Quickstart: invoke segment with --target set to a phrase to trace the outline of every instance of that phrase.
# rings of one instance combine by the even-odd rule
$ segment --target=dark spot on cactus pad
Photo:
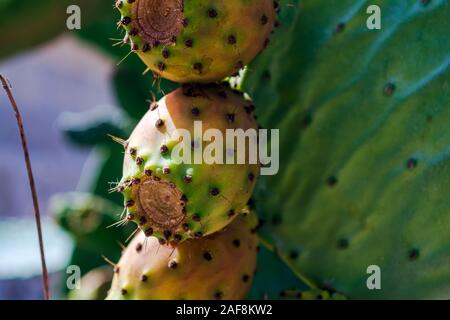
[[[150,169],[145,169],[144,174],[145,172],[145,175],[150,177],[151,175],[152,177],[153,171]]]
[[[282,220],[282,216],[280,214],[277,214],[273,215],[271,222],[272,222],[272,225],[277,226],[281,224]]]
[[[312,121],[312,116],[310,114],[306,114],[308,115],[305,115],[302,121],[302,127],[305,128],[309,127],[311,125]]]
[[[144,274],[142,275],[141,276],[140,281],[142,282],[146,282],[148,280],[148,276]]]
[[[240,240],[238,239],[234,239],[232,242],[233,246],[237,248],[240,247]]]
[[[187,184],[191,183],[193,178],[191,177],[193,176],[187,175],[183,178],[183,179],[185,183],[189,183]]]
[[[141,251],[143,247],[141,243],[138,243],[135,248],[137,252],[141,252]]]
[[[118,8],[119,9],[123,7],[123,3],[122,0],[118,0],[118,2],[117,0],[115,4],[116,8]]]
[[[200,215],[196,214],[194,214],[192,218],[194,221],[199,222],[201,219]]]
[[[249,173],[248,176],[248,180],[250,181],[254,181],[255,179],[255,175],[253,173]]]
[[[327,180],[327,184],[331,187],[335,186],[338,182],[337,178],[334,176],[330,176]]]
[[[128,208],[133,207],[135,203],[134,200],[131,199],[127,201],[126,202],[125,206]]]
[[[419,258],[420,252],[417,248],[412,248],[414,249],[409,250],[408,255],[409,260],[412,261],[417,260]]]
[[[223,297],[223,293],[221,291],[217,291],[216,293],[215,291],[214,298],[217,300],[221,300]]]
[[[150,50],[150,45],[147,43],[145,43],[142,48],[142,50],[144,53]]]
[[[183,230],[187,232],[188,231],[190,230],[189,225],[186,223],[185,222],[182,226]]]
[[[162,239],[158,239],[160,245],[165,245],[166,244],[166,240]]]
[[[248,274],[244,274],[242,277],[242,281],[246,283],[247,282],[250,280],[250,276]]]
[[[131,180],[131,184],[133,185],[137,185],[142,181],[138,178],[134,178]]]
[[[299,254],[297,250],[294,250],[290,252],[289,257],[294,260],[298,258],[299,256]]]
[[[113,271],[116,275],[117,274],[120,272],[120,267],[118,266],[114,266]]]
[[[218,188],[214,187],[210,189],[210,193],[212,196],[216,196],[220,194],[220,190]]]
[[[269,70],[264,70],[261,77],[263,81],[267,81],[271,80],[271,74]]]
[[[168,266],[170,269],[174,269],[177,268],[178,264],[176,261],[173,260],[169,262]]]
[[[132,28],[129,32],[129,35],[132,36],[136,36],[138,34],[138,30],[136,28]]]
[[[418,161],[416,159],[412,158],[410,158],[407,163],[407,168],[411,170],[415,168],[417,165]]]
[[[184,43],[186,47],[191,48],[193,45],[193,40],[191,39],[186,39]]]
[[[177,243],[178,242],[182,240],[182,236],[179,234],[174,234],[174,239]]]
[[[121,289],[121,294],[124,296],[128,294],[128,291],[125,289]]]
[[[130,148],[129,151],[129,152],[131,156],[135,156],[137,152],[138,151],[134,148]]]
[[[229,210],[227,215],[229,216],[227,217],[231,217],[230,218],[234,216],[236,215],[234,214],[236,214],[234,210]]]
[[[203,255],[203,258],[207,261],[211,261],[213,258],[211,254],[209,253],[211,252],[205,251]]]
[[[394,84],[390,82],[386,84],[383,90],[384,94],[387,96],[392,96],[396,88],[395,84]]]
[[[344,249],[348,248],[349,244],[349,243],[348,239],[344,238],[338,240],[338,244],[337,244],[339,249]]]
[[[130,221],[134,220],[134,215],[130,213],[127,215],[127,220]]]
[[[335,32],[338,33],[342,32],[345,28],[345,23],[341,22],[337,24],[335,28]]]
[[[138,51],[139,49],[139,45],[137,44],[133,44],[132,49],[132,51]]]
[[[171,169],[168,167],[164,167],[163,169],[163,173],[167,175],[171,173]],[[171,184],[171,187],[174,187],[175,185],[172,186]]]

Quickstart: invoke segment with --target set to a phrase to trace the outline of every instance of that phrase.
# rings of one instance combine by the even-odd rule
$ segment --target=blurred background
[[[3,44],[0,48],[0,73],[9,79],[24,120],[42,213],[45,250],[51,281],[52,299],[103,299],[110,284],[112,269],[104,258],[116,262],[120,258],[121,248],[133,230],[126,228],[106,228],[116,221],[123,208],[121,195],[109,193],[110,183],[120,180],[123,148],[111,140],[107,134],[126,138],[135,124],[147,110],[153,92],[158,100],[161,95],[151,74],[143,75],[144,65],[132,54],[122,63],[117,65],[129,52],[129,47],[118,45],[122,36],[115,23],[120,18],[113,8],[113,1],[95,0],[47,0],[36,6],[33,0],[0,0],[0,34]],[[33,208],[16,121],[4,91],[0,95],[0,235],[0,299],[43,299],[41,269]],[[257,276],[250,298],[274,298],[288,284],[298,288],[304,287],[293,273],[274,254],[262,248],[259,258],[265,267]],[[69,290],[67,284],[71,280],[68,266],[78,266],[82,277],[80,290]],[[67,19],[73,19],[73,10],[68,15],[67,8],[72,5],[78,5],[81,30],[67,30]],[[166,93],[172,90],[178,85],[162,80],[156,84]],[[268,285],[269,279],[276,280]]]

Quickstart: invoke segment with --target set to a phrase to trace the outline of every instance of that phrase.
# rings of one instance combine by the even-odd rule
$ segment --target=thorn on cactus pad
[[[349,243],[348,239],[344,238],[338,240],[338,248],[340,249],[344,249],[348,248],[349,244]]]
[[[299,255],[298,251],[294,250],[292,251],[291,251],[289,255],[290,259],[294,260],[298,258],[299,256]]]
[[[234,239],[232,243],[234,247],[239,248],[240,246],[240,240],[238,239]]]
[[[416,159],[412,158],[410,158],[407,163],[407,168],[411,170],[415,168],[417,165],[418,161]]]
[[[337,178],[334,176],[330,176],[327,180],[327,182],[328,186],[332,187],[336,185],[338,182]]]
[[[409,260],[412,261],[417,260],[419,258],[420,252],[417,248],[412,248],[414,249],[409,250],[408,255]]]
[[[389,97],[392,96],[396,88],[395,84],[391,82],[390,82],[386,84],[383,90],[385,95]]]

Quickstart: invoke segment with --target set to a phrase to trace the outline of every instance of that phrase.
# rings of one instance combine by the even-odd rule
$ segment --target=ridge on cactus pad
[[[202,239],[191,239],[175,246],[171,244],[161,245],[156,237],[147,238],[143,232],[136,235],[123,254],[121,259],[114,269],[115,273],[110,291],[107,299],[112,300],[132,299],[137,300],[160,300],[181,299],[185,300],[244,299],[249,292],[255,271],[258,246],[258,237],[254,231],[258,221],[255,214],[242,215],[225,229]]]
[[[175,151],[181,142],[187,143],[188,152],[193,154],[205,149],[209,145],[195,133],[196,126],[201,120],[202,130],[201,135],[209,129],[214,129],[225,136],[228,129],[239,129],[245,132],[249,129],[258,129],[251,102],[243,98],[242,93],[231,90],[227,85],[185,85],[166,96],[157,103],[153,103],[151,108],[136,127],[128,141],[124,141],[125,153],[123,176],[116,189],[124,194],[124,204],[127,210],[126,219],[136,222],[147,236],[156,236],[161,242],[170,241],[182,241],[189,238],[206,236],[223,228],[245,209],[253,191],[260,168],[259,163],[247,164],[208,163],[204,160],[198,162],[194,161],[195,155],[192,156],[192,162],[178,161]],[[236,150],[226,148],[224,143],[223,156],[236,158]],[[190,134],[189,140],[176,136],[181,128]],[[244,140],[244,145],[257,144],[257,137]]]
[[[235,74],[247,64],[260,52],[267,46],[271,32],[276,24],[276,11],[278,7],[278,1],[270,0],[191,0],[187,1],[181,0],[117,0],[116,7],[122,15],[118,25],[127,30],[123,43],[130,43],[132,49],[154,73],[173,81],[181,83],[194,82],[214,82]]]

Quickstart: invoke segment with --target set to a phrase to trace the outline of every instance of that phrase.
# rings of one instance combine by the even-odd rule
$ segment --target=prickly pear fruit
[[[211,82],[218,81],[237,72],[252,60],[268,43],[269,36],[276,24],[276,11],[278,7],[278,1],[270,0],[249,1],[245,0],[232,1],[226,0],[192,0],[188,1],[178,0],[137,0],[133,1],[119,0],[115,5],[122,15],[118,25],[126,29],[125,43],[130,43],[132,49],[154,73],[173,81],[182,83],[191,82]]]
[[[137,126],[128,141],[123,142],[125,150],[123,177],[116,189],[124,194],[127,216],[125,218],[138,224],[147,236],[154,236],[163,241],[182,241],[188,238],[206,236],[223,228],[244,210],[253,191],[260,167],[257,159],[251,160],[250,146],[257,146],[257,123],[253,115],[251,102],[243,98],[239,92],[233,91],[226,85],[186,85],[174,91],[153,105]],[[224,142],[222,163],[207,162],[205,155],[210,144],[204,142],[202,136],[209,128],[225,137],[227,129],[239,129],[243,132],[252,132],[256,134],[234,140],[236,147],[231,147]],[[194,153],[190,161],[180,161],[175,152],[183,141],[189,153]],[[183,129],[191,135],[180,140],[175,133]],[[196,155],[200,155],[202,161],[194,162]],[[237,164],[239,156],[244,160],[244,164]],[[198,125],[201,121],[202,129],[199,136]],[[234,164],[225,164],[233,157]],[[239,150],[244,145],[244,155]]]
[[[107,299],[114,300],[124,299],[145,300],[156,299],[160,300],[181,299],[197,300],[202,299],[241,299],[245,298],[251,286],[253,275],[255,270],[258,245],[258,237],[255,232],[255,227],[258,223],[255,214],[242,215],[223,230],[202,239],[191,239],[180,244],[176,245],[169,244],[161,245],[156,237],[146,238],[145,234],[141,232],[136,236],[127,248],[119,262],[114,268],[115,272],[111,288]]]

